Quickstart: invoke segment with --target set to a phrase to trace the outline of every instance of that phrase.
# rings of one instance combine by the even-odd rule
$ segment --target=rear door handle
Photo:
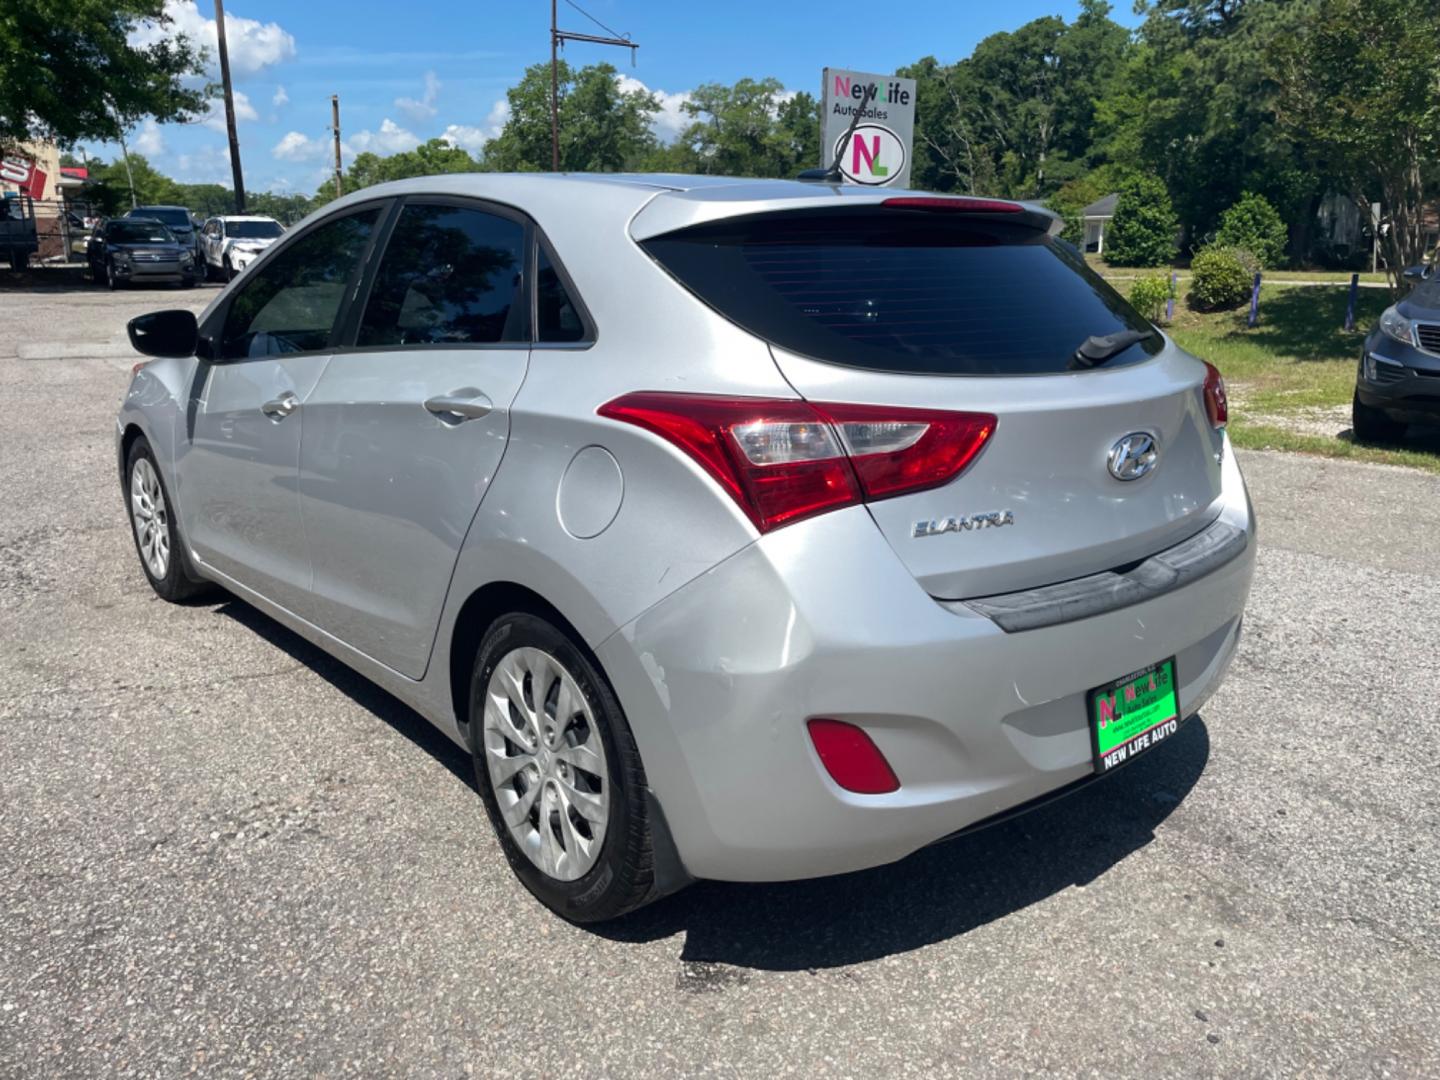
[[[493,403],[489,397],[476,388],[467,387],[453,391],[448,394],[432,397],[424,402],[424,408],[441,419],[454,423],[486,416],[493,410]]]
[[[299,400],[293,393],[287,392],[279,397],[266,402],[261,407],[261,411],[272,420],[277,422],[284,419],[293,413],[299,407]]]

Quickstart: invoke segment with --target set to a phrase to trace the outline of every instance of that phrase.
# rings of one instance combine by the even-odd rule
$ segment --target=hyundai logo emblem
[[[1108,470],[1119,481],[1131,481],[1139,479],[1151,473],[1158,463],[1159,448],[1155,436],[1147,432],[1132,432],[1122,437],[1113,444],[1108,453]]]

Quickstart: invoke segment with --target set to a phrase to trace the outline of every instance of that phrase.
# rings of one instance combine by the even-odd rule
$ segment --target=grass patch
[[[1247,310],[1207,313],[1194,312],[1179,301],[1169,333],[1182,348],[1216,365],[1224,375],[1231,394],[1231,437],[1237,446],[1287,450],[1440,471],[1440,440],[1413,428],[1404,446],[1374,447],[1355,444],[1349,438],[1346,415],[1353,394],[1357,364],[1365,335],[1390,301],[1388,291],[1363,289],[1358,296],[1354,332],[1343,329],[1348,290],[1262,285],[1258,327],[1246,327]]]

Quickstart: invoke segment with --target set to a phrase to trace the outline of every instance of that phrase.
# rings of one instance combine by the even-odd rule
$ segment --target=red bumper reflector
[[[813,718],[807,722],[808,732],[824,767],[835,782],[848,791],[861,794],[885,794],[899,789],[900,784],[888,762],[864,730],[855,725],[833,719]]]

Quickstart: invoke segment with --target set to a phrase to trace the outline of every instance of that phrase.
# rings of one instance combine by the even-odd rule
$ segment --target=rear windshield
[[[1090,337],[1134,329],[1148,335],[1104,362],[1106,369],[1141,362],[1162,348],[1161,335],[1067,246],[1032,228],[992,220],[914,212],[845,210],[748,216],[695,227],[644,241],[644,249],[691,291],[731,321],[786,350],[833,363],[879,371],[966,376],[1050,374],[1070,370],[1075,351]]]

